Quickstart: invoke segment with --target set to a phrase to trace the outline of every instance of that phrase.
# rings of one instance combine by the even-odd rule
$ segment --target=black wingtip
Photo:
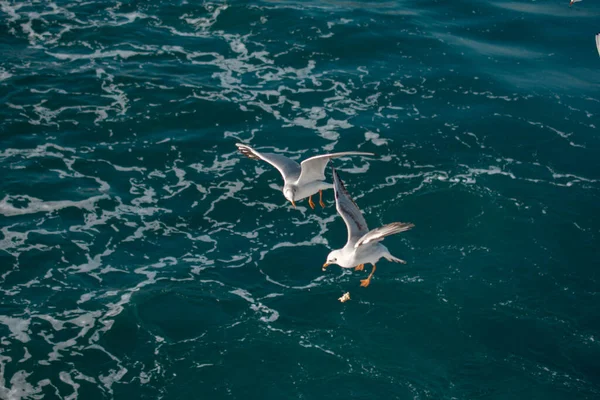
[[[343,186],[343,184],[342,184],[336,169],[332,166],[332,171],[334,182],[334,196],[336,201],[336,203],[339,197],[338,182],[342,188]]]
[[[415,224],[410,222],[395,222],[389,225],[393,225],[402,232],[407,231],[413,228],[414,228]]]
[[[340,190],[346,191],[345,185],[339,176],[338,172],[337,171],[333,166],[332,168],[334,179],[334,189],[336,192],[337,195],[337,190],[335,190],[336,183],[340,185],[338,186],[342,189]]]
[[[337,171],[332,165],[332,172],[334,179],[334,181],[337,181],[341,183],[341,179],[340,179]],[[343,187],[343,182],[342,185]]]
[[[236,147],[237,147],[240,153],[251,159],[252,159],[256,160],[260,158],[258,156],[254,154],[253,150],[248,146],[240,143],[236,143]]]
[[[352,202],[358,209],[358,207],[354,200],[350,195],[344,183],[339,176],[336,169],[332,167],[334,178],[334,190],[336,201],[338,200],[340,191],[344,193]],[[339,190],[338,191],[338,184],[339,186]]]

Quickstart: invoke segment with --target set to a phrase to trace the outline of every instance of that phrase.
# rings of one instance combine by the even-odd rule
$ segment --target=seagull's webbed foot
[[[322,190],[319,190],[320,200],[319,199],[319,203],[323,209],[324,207],[325,209],[325,203],[323,201],[323,197]]]
[[[315,205],[312,199],[312,196],[309,196],[309,201],[308,199],[309,206],[312,207],[310,208],[314,210],[315,209]]]
[[[363,287],[368,287],[370,283],[372,277],[376,269],[376,265],[374,264],[373,263],[373,268],[367,279],[361,280],[361,282],[360,286]]]
[[[364,264],[360,264],[355,267],[355,271],[360,271],[364,270]]]

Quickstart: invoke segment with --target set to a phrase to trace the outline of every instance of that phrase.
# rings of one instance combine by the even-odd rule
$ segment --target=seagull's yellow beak
[[[296,208],[295,202],[292,200],[290,200],[294,208]]]
[[[326,267],[328,267],[330,264],[326,262],[326,263],[323,264],[322,271],[325,271]]]

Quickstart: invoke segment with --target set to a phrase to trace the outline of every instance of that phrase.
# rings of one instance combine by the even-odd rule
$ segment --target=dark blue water
[[[600,64],[593,37],[600,29],[600,2],[587,0],[568,8],[568,1],[282,1],[207,3],[188,1],[1,1],[0,52],[0,399],[102,399],[106,398],[187,399],[594,399],[600,396]],[[378,153],[379,157],[335,160],[335,164],[371,227],[395,221],[414,222],[415,229],[386,239],[385,244],[407,266],[381,261],[369,288],[358,287],[368,271],[320,270],[328,252],[346,243],[346,228],[334,208],[332,190],[324,193],[328,208],[311,211],[305,201],[295,210],[283,199],[278,171],[236,153],[235,142],[301,159],[328,151],[362,150]],[[342,304],[336,298],[349,291],[353,300]]]

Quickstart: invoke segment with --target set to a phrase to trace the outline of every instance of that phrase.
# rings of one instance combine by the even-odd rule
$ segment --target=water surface
[[[134,1],[114,2],[2,0],[0,79],[0,325],[0,398],[14,399],[193,398],[320,399],[591,399],[600,397],[600,273],[598,268],[600,225],[600,64],[593,37],[600,29],[600,4],[587,0],[569,8],[568,1],[283,1],[242,2]],[[412,231],[386,239],[385,245],[408,265],[381,262],[369,289],[358,287],[366,273],[320,268],[329,250],[344,245],[347,232],[333,205],[333,192],[326,192],[327,209],[311,211],[305,201],[295,210],[284,202],[278,171],[236,153],[235,142],[301,159],[326,151],[362,150],[378,153],[379,157],[336,160],[335,164],[371,227],[398,220],[416,223]],[[348,290],[353,300],[341,305],[336,299]]]

